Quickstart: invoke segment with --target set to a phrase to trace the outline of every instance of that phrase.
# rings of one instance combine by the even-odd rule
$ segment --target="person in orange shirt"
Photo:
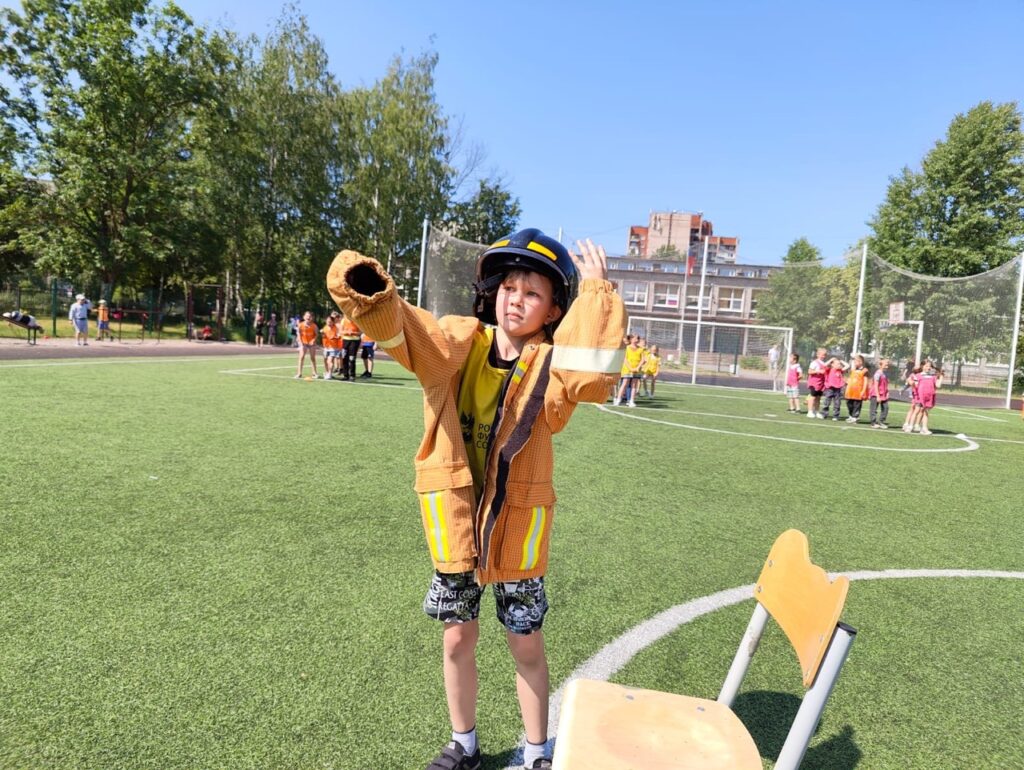
[[[355,381],[356,357],[359,351],[362,334],[360,329],[350,318],[346,317],[341,322],[341,333],[343,349],[342,358],[342,379]]]
[[[323,348],[324,380],[328,380],[333,378],[341,358],[342,347],[340,327],[336,324],[340,314],[335,311],[329,315],[324,327],[321,331],[321,337]]]
[[[846,421],[850,423],[858,423],[864,401],[870,397],[870,373],[863,356],[858,354],[854,357],[853,364],[849,372],[845,395],[847,401],[848,417]]]
[[[361,349],[361,356],[363,363],[364,371],[361,377],[367,379],[372,378],[374,359],[374,354],[377,346],[376,342],[364,333],[362,334]]]
[[[106,299],[100,299],[97,309],[97,334],[96,341],[103,341],[106,336],[111,341],[113,341],[113,336],[110,330],[109,319],[109,311]]]
[[[316,341],[318,328],[314,322],[312,312],[306,311],[298,326],[299,344],[298,370],[294,378],[301,379],[305,357],[309,355],[314,378],[318,377],[316,363]]]

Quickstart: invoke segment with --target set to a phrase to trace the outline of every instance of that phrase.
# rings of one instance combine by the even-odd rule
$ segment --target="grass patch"
[[[0,768],[412,768],[425,765],[449,734],[441,680],[439,628],[419,611],[431,572],[413,492],[411,460],[423,423],[416,381],[390,362],[380,361],[374,381],[354,384],[294,381],[292,355],[256,359],[0,365],[0,397],[9,444],[0,474]],[[946,568],[1021,570],[1022,537],[1012,525],[1019,507],[1024,440],[1019,416],[1005,412],[935,412],[932,438],[787,416],[782,395],[663,384],[650,409],[618,410],[629,418],[581,405],[568,431],[556,437],[557,508],[546,629],[553,685],[616,636],[669,606],[754,580],[773,538],[790,526],[809,533],[814,560],[829,569]],[[1014,721],[1023,706],[1020,655],[1022,582],[976,579],[854,582],[845,618],[861,631],[812,748],[815,767],[1000,768],[1024,765],[1023,741]],[[616,678],[622,682],[715,696],[750,612],[746,604],[703,617],[643,652]],[[482,610],[480,730],[488,768],[504,767],[496,756],[513,748],[521,733],[511,665],[489,595]],[[737,709],[758,729],[766,756],[778,741],[768,714],[785,713],[798,690],[794,659],[782,646],[765,643]],[[872,449],[959,448],[961,432],[977,438],[978,451],[918,454]]]

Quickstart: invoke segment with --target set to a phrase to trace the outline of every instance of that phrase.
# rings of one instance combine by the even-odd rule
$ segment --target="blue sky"
[[[495,169],[521,201],[524,224],[573,237],[592,236],[616,254],[624,251],[629,224],[645,224],[650,209],[703,211],[720,235],[740,236],[740,261],[774,264],[796,237],[807,236],[828,258],[836,258],[868,231],[866,223],[884,197],[888,179],[906,165],[915,166],[946,130],[952,118],[982,100],[1024,102],[1024,70],[1020,50],[1024,3],[887,2],[835,3],[678,2],[448,3],[305,0],[299,6],[327,47],[332,69],[344,86],[370,84],[382,75],[396,52],[438,51],[437,96],[448,115],[461,117],[469,139],[486,147],[486,170]],[[272,0],[178,0],[198,23],[222,23],[244,33],[266,34],[280,14],[283,3]]]

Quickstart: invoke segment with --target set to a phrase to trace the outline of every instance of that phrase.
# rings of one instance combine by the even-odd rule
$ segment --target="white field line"
[[[58,361],[6,364],[0,364],[0,369],[26,368],[72,366],[90,366],[163,363],[183,363],[217,361],[224,362],[225,356],[190,356],[181,358],[165,357],[139,357],[112,359],[90,360]],[[270,356],[262,355],[239,355],[232,356],[232,360],[240,360],[257,358],[267,360]]]
[[[667,609],[627,631],[606,645],[572,672],[549,698],[548,734],[550,739],[556,736],[564,690],[571,681],[582,678],[606,681],[623,668],[635,655],[684,625],[702,616],[753,598],[754,588],[752,584],[721,591]],[[851,580],[912,579],[931,578],[987,578],[1024,580],[1024,572],[953,569],[915,569],[911,570],[889,569],[878,571],[858,571],[830,573],[833,578],[837,575],[844,575]],[[518,770],[522,765],[521,749],[517,749],[512,761],[504,770]],[[520,736],[520,748],[525,740],[525,736]]]
[[[976,440],[983,441],[990,441],[994,442],[1016,444],[1020,445],[1024,445],[1024,440],[1018,440],[1004,439],[988,437],[976,436],[972,436],[971,438]]]
[[[967,419],[971,419],[981,421],[985,421],[1005,423],[1006,419],[982,415],[975,414],[962,409],[946,406],[938,406],[935,410],[949,411],[957,414]]]
[[[977,450],[980,446],[963,434],[956,434],[955,438],[963,442],[964,446],[945,448],[908,448],[875,446],[797,439],[697,426],[653,419],[628,412],[614,411],[603,405],[595,405],[599,410],[621,417],[690,430],[783,442],[819,446],[828,446],[849,449],[858,449],[907,453],[951,453]],[[746,418],[760,420],[765,418]]]
[[[265,374],[260,372],[285,369],[294,370],[294,364],[286,366],[225,370],[221,370],[217,373],[239,376],[257,377],[288,380],[294,380],[300,382],[306,382],[305,376],[297,380],[293,375]],[[418,383],[407,385],[398,385],[371,381],[355,383],[350,381],[334,380],[324,380],[320,377],[310,381],[323,383],[328,382],[352,386],[357,385],[361,388],[366,387],[372,387],[398,389],[404,391],[420,393],[421,389]]]

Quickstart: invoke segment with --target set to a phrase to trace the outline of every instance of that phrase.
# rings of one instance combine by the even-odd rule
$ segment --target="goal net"
[[[697,381],[712,384],[734,384],[738,386],[778,389],[783,385],[785,368],[793,341],[793,328],[748,324],[736,324],[687,320],[631,316],[628,323],[628,332],[645,338],[647,346],[657,345],[664,368],[669,371],[678,371],[693,376],[695,363]]]
[[[1021,261],[1019,257],[994,269],[968,277],[946,278],[918,274],[892,264],[879,257],[869,254],[862,324],[860,351],[876,359],[885,356],[901,371],[914,364],[919,357],[931,359],[945,374],[944,386],[959,388],[965,392],[992,395],[1006,391],[1011,362]]]
[[[426,240],[423,245],[419,305],[428,310],[436,317],[453,314],[458,315],[471,315],[474,297],[473,287],[477,259],[487,245],[461,240],[432,224],[428,224]]]

